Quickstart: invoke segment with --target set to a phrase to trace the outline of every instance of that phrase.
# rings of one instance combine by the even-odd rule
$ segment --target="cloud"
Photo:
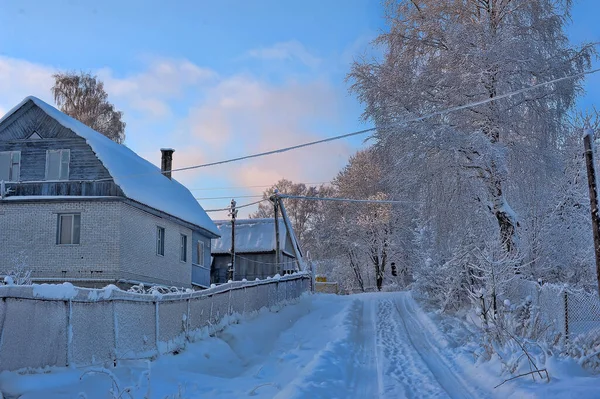
[[[126,143],[130,148],[156,165],[160,164],[160,147],[175,147],[174,167],[177,168],[232,158],[298,144],[337,134],[342,123],[341,108],[345,99],[345,91],[338,90],[328,78],[306,77],[302,80],[287,79],[277,83],[269,82],[252,74],[241,74],[222,76],[211,70],[194,64],[187,60],[157,59],[147,63],[143,69],[134,73],[118,73],[106,67],[94,71],[104,83],[111,102],[124,111],[127,124]],[[343,167],[354,148],[346,142],[339,141],[280,154],[217,166],[176,173],[174,177],[191,188],[270,185],[283,177],[297,182],[328,181]],[[0,113],[4,113],[28,95],[35,95],[52,104],[51,92],[53,67],[0,56]],[[209,195],[210,191],[203,191],[202,196],[216,196],[261,194],[263,187],[231,190]],[[221,208],[229,202],[228,201],[203,203],[206,208]],[[284,57],[275,53],[263,52],[265,56]]]
[[[111,69],[105,68],[98,70],[98,76],[103,81],[111,99],[118,103],[122,102],[132,109],[150,117],[161,118],[169,116],[172,111],[169,100],[184,98],[187,91],[206,83],[216,78],[217,74],[212,70],[200,67],[184,59],[152,59],[146,70],[142,72],[117,78]]]
[[[338,107],[340,101],[334,88],[326,81],[301,82],[289,81],[280,85],[270,85],[251,76],[231,76],[210,89],[202,102],[191,108],[187,121],[190,134],[185,139],[187,146],[196,149],[197,154],[203,154],[203,158],[214,161],[277,149],[319,139],[335,133],[318,129],[322,121],[335,124],[340,118]],[[282,178],[298,181],[325,181],[333,177],[344,164],[353,150],[348,144],[341,141],[210,168],[211,172],[218,169],[223,175],[233,176],[239,185],[255,185],[267,182],[273,183]],[[253,192],[260,193],[261,189],[257,188]]]
[[[319,58],[311,54],[302,43],[294,40],[292,41],[277,43],[270,47],[263,47],[251,50],[246,54],[250,57],[265,60],[294,61],[299,61],[307,66],[311,68],[315,68],[319,66],[321,62]]]
[[[46,101],[52,102],[52,98],[50,90],[53,84],[52,74],[57,70],[49,66],[32,63],[27,61],[8,57],[0,56],[0,106],[3,110],[2,115],[16,105],[27,96],[32,95],[40,98]]]

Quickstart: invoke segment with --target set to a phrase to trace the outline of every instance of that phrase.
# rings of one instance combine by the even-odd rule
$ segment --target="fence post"
[[[190,296],[187,300],[187,314],[185,326],[185,333],[186,341],[190,342],[189,329],[190,331],[190,324],[191,304],[191,298],[192,294],[190,292]]]
[[[157,352],[157,356],[160,355],[159,342],[159,306],[158,301],[154,300],[155,308],[155,344]]]
[[[114,342],[114,351],[113,366],[116,367],[117,365],[118,353],[117,355],[118,349],[118,322],[115,302],[116,301],[111,298],[112,306],[113,320]]]
[[[569,325],[568,304],[568,295],[566,289],[563,293],[564,305],[564,328],[565,340],[568,341],[569,337]]]
[[[480,299],[481,299],[482,307],[482,314],[484,321],[485,326],[486,328],[488,327],[487,312],[485,308],[485,299],[483,294],[481,294]]]
[[[68,307],[67,320],[67,357],[66,366],[69,367],[72,362],[72,339],[73,335],[72,330],[72,302],[70,298],[67,302],[66,300],[65,303]]]

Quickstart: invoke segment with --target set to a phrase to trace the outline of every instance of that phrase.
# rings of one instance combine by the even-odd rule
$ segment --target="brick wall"
[[[172,221],[154,215],[124,203],[121,215],[121,247],[120,272],[121,278],[140,281],[148,281],[172,286],[191,287],[192,241],[192,230],[182,226]],[[163,257],[156,254],[156,232],[157,226],[163,227],[165,231],[165,252]],[[187,254],[187,260],[184,264],[180,259],[180,234],[184,234],[188,237]]]
[[[118,228],[122,203],[118,201],[96,201],[42,202],[14,203],[5,200],[0,205],[0,267],[0,273],[7,271],[14,263],[22,263],[33,272],[32,278],[50,278],[81,279],[88,278],[113,279],[117,278],[120,247],[119,243],[120,233]],[[57,234],[58,214],[71,212],[79,213],[81,217],[80,245],[57,245],[56,240]]]
[[[16,263],[22,262],[28,270],[32,270],[32,277],[39,279],[60,279],[75,281],[82,279],[101,279],[105,281],[122,279],[191,288],[191,270],[193,245],[192,230],[167,219],[156,216],[116,199],[117,200],[48,202],[36,200],[24,203],[0,201],[0,275],[8,271]],[[58,214],[70,212],[81,214],[80,245],[56,245]],[[156,252],[156,226],[165,227],[165,255],[160,257]],[[180,234],[188,236],[187,262],[180,261]],[[210,249],[207,245],[208,258]]]

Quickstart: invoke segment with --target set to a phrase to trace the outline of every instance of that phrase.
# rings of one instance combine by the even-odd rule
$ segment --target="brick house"
[[[28,97],[0,119],[0,276],[19,266],[31,270],[34,282],[69,282],[85,286],[101,286],[111,283],[125,285],[139,283],[186,287],[207,287],[210,279],[211,239],[219,237],[218,229],[188,190],[170,176],[173,149],[162,149],[162,171],[124,146],[116,143],[35,97]]]

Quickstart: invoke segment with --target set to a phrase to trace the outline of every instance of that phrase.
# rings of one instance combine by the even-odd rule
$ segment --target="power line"
[[[401,125],[420,121],[434,117],[443,115],[465,109],[474,107],[517,95],[542,87],[563,81],[599,72],[600,68],[593,70],[579,73],[537,84],[518,90],[482,100],[433,112],[425,115],[396,122],[382,126],[378,126],[349,133],[297,145],[235,158],[203,164],[174,169],[173,168],[172,172],[189,170],[235,162],[264,156],[287,152],[293,150],[333,141],[364,134],[380,129],[384,129]]]
[[[263,200],[256,201],[251,203],[238,206],[236,206],[236,209],[247,207],[258,204],[265,201],[268,201],[268,199],[261,199]],[[230,207],[224,207],[226,208],[217,209],[205,210],[205,212],[212,212],[227,211],[231,209]]]
[[[361,135],[375,131],[379,129],[386,129],[391,127],[395,127],[409,123],[417,122],[437,116],[445,115],[454,112],[482,105],[510,97],[525,93],[532,90],[560,82],[600,72],[600,68],[555,79],[549,81],[537,84],[521,89],[482,100],[469,103],[437,111],[417,117],[406,119],[388,124],[378,126],[349,133],[296,145],[273,150],[209,163],[173,169],[169,172],[177,172],[219,165],[286,152],[307,147],[334,141],[350,137]],[[147,174],[145,173],[118,177],[133,177]],[[99,179],[98,181],[112,180],[110,179]],[[168,173],[166,172],[156,172],[159,173]]]
[[[394,200],[374,200],[354,199],[346,198],[324,197],[296,196],[290,195],[280,194],[277,196],[284,199],[300,199],[320,201],[348,202],[353,203],[359,203],[382,204],[414,204],[421,203],[416,201]]]
[[[275,184],[271,183],[273,184],[258,185],[242,186],[224,187],[204,188],[194,188],[188,190],[192,191],[215,190],[241,189],[250,188],[265,188],[274,186]],[[327,184],[331,184],[331,182],[327,181],[325,182],[320,182],[298,183],[293,183],[295,184],[314,185]]]
[[[213,197],[197,197],[194,199],[199,200],[220,200],[224,199],[241,198],[261,198],[264,196],[260,195],[241,195],[235,196],[237,195],[231,195],[233,196]]]

